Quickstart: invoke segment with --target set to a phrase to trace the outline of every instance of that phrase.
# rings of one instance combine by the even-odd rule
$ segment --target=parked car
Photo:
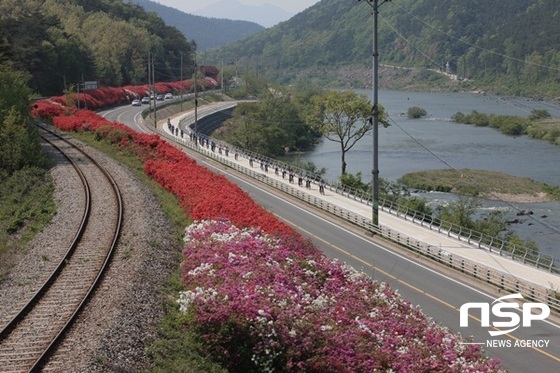
[[[173,94],[171,93],[167,93],[164,98],[166,100],[173,99]]]
[[[147,97],[143,97],[141,101],[142,104],[149,104],[150,102],[150,98],[146,96]]]
[[[142,102],[141,104],[141,100],[138,99],[134,99],[131,104],[133,106],[141,106]]]

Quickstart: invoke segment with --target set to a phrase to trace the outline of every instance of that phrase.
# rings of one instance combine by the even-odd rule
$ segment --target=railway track
[[[73,240],[62,259],[38,291],[29,297],[29,301],[0,331],[0,372],[63,371],[64,361],[48,361],[76,317],[93,293],[110,261],[118,240],[122,226],[123,206],[122,198],[118,187],[109,173],[91,157],[76,146],[44,127],[39,127],[41,137],[69,160],[81,179],[84,193],[83,204],[83,217]]]

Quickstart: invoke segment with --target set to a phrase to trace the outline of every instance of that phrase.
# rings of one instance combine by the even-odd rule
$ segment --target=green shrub
[[[533,121],[536,120],[549,118],[551,117],[550,113],[546,110],[542,109],[536,109],[532,110],[530,117],[529,115],[529,120]]]
[[[409,119],[417,119],[423,117],[427,115],[427,111],[426,110],[419,107],[414,106],[414,107],[409,108],[407,114]]]
[[[457,112],[457,113],[451,116],[451,121],[458,123],[466,123],[466,116],[465,114],[461,112]]]
[[[480,113],[475,110],[470,114],[467,117],[467,124],[472,124],[476,126],[484,127],[489,126],[490,122],[490,116],[486,114]]]

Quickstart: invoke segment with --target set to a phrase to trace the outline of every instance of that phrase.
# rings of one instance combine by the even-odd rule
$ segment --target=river
[[[379,163],[380,177],[394,182],[407,173],[421,170],[454,168],[498,171],[539,181],[552,185],[560,185],[560,147],[524,136],[507,136],[494,129],[454,123],[449,120],[457,112],[469,113],[474,110],[489,114],[528,116],[534,108],[547,110],[553,117],[560,118],[560,105],[554,102],[500,97],[482,94],[452,93],[425,93],[390,91],[379,91],[379,101],[389,114],[391,127],[379,129]],[[510,204],[481,200],[481,212],[490,209],[502,209],[508,211],[508,218],[516,218],[517,210],[531,210],[533,215],[520,217],[521,223],[509,225],[511,229],[522,237],[529,238],[537,242],[543,253],[560,258],[560,202],[521,204]],[[314,151],[298,156],[303,161],[308,161],[327,169],[326,180],[335,180],[340,174],[340,155],[339,144],[324,139]],[[361,172],[363,181],[370,181],[373,162],[373,137],[369,135],[359,141],[347,154],[347,173]],[[422,193],[421,196],[430,200],[432,205],[456,199],[454,195],[443,193]],[[426,110],[428,115],[421,119],[408,119],[406,113],[411,106],[417,106]],[[366,94],[372,99],[372,91],[360,90],[356,92]]]

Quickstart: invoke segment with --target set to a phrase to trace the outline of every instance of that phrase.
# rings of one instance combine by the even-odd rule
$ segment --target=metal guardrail
[[[266,158],[253,153],[230,148],[228,158],[206,146],[196,145],[187,134],[186,138],[177,137],[160,130],[155,130],[163,137],[200,153],[242,173],[295,197],[342,219],[373,233],[378,234],[407,248],[417,253],[509,292],[520,293],[530,300],[547,304],[553,310],[560,313],[560,291],[535,284],[529,281],[521,280],[514,276],[452,254],[442,249],[403,234],[385,226],[376,227],[372,225],[371,220],[305,192],[301,187],[297,188],[269,177],[264,173],[242,166],[231,160],[236,150],[243,157],[253,157],[262,161],[269,161],[273,164],[278,164],[276,160]],[[499,248],[483,243],[481,237],[474,237],[474,233],[470,231],[467,236],[459,229],[458,233],[449,227],[438,225],[427,219],[425,215],[412,210],[404,209],[397,204],[385,203],[382,210],[387,212],[462,241],[477,245],[479,248],[488,250],[494,253],[503,254],[503,248]],[[366,204],[371,204],[371,199],[348,188],[343,188],[330,185],[325,185],[330,191],[335,192]],[[538,264],[538,261],[531,261],[525,256],[507,253],[508,258],[521,260],[526,264]],[[552,271],[554,261],[553,257],[546,270]]]
[[[514,244],[500,238],[484,234],[446,221],[436,220],[431,216],[398,204],[390,200],[380,199],[379,204],[379,209],[385,212],[405,219],[421,226],[434,230],[493,253],[539,268],[555,273],[560,273],[560,271],[556,266],[557,258],[542,253],[526,247]],[[326,182],[324,187],[331,191],[370,206],[372,205],[372,198],[371,194],[345,186],[336,185]],[[248,158],[252,158],[285,169],[292,169],[297,174],[309,174],[309,172],[297,167],[245,150],[232,150],[233,146],[229,145],[230,151],[236,151]],[[189,123],[183,121],[179,123],[184,128],[189,127]],[[311,179],[316,180],[322,179],[317,175],[310,175]],[[199,138],[210,141],[207,137],[199,134]]]
[[[415,210],[399,205],[393,201],[382,200],[379,203],[381,209],[386,212],[405,219],[419,225],[468,243],[477,247],[523,263],[555,273],[560,272],[556,266],[557,257],[546,255],[532,249],[511,243],[498,237],[488,235],[446,221],[436,220],[431,216]],[[345,194],[371,206],[371,200],[364,191],[347,190]]]

